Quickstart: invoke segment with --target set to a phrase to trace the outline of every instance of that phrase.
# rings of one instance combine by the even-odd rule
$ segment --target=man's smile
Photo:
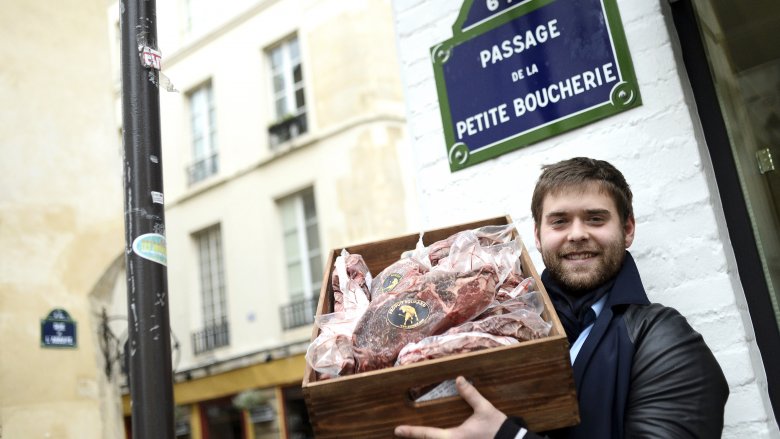
[[[596,253],[588,252],[579,252],[575,253],[571,253],[563,255],[564,259],[576,261],[589,259],[597,256],[597,254]]]

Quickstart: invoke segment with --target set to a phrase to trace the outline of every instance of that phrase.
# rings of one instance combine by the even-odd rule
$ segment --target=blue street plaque
[[[77,347],[76,327],[76,323],[64,309],[53,309],[46,318],[41,320],[41,347],[67,348],[73,348]]]
[[[431,48],[431,53],[451,171],[456,171],[594,121],[640,105],[641,99],[615,0],[466,0],[453,27],[453,37]]]

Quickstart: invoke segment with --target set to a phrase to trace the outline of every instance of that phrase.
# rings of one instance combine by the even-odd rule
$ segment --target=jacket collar
[[[641,280],[637,267],[633,258],[630,253],[626,250],[623,264],[615,279],[615,282],[607,300],[606,306],[610,307],[633,304],[646,305],[650,304]]]

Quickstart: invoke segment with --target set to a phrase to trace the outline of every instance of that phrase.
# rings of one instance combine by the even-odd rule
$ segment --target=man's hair
[[[536,225],[540,226],[544,199],[548,195],[555,195],[566,189],[578,189],[582,190],[590,183],[595,183],[614,200],[621,220],[621,224],[625,224],[629,217],[633,215],[632,198],[632,192],[622,173],[608,162],[584,157],[576,157],[553,164],[542,166],[543,171],[538,180],[533,193],[531,205],[532,216]]]

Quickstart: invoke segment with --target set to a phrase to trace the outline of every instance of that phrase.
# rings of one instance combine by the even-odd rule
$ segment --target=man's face
[[[540,224],[535,227],[536,246],[541,253],[545,266],[555,280],[568,290],[579,291],[587,291],[599,286],[614,276],[620,269],[626,249],[633,243],[635,224],[633,216],[629,217],[625,224],[621,224],[621,220],[614,201],[610,195],[602,191],[595,182],[582,188],[565,189],[556,195],[548,194],[543,202]]]

